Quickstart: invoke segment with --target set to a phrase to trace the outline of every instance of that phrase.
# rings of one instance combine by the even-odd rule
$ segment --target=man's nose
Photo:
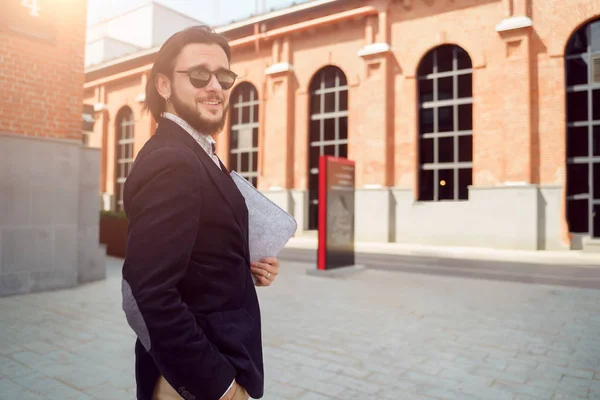
[[[206,89],[212,91],[216,91],[221,89],[221,86],[218,81],[216,76],[215,75],[211,75],[211,77],[208,84],[207,83]]]

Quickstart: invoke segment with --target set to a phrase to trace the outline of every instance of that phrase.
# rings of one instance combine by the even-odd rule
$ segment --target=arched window
[[[235,88],[231,96],[230,133],[230,142],[229,169],[234,170],[244,177],[256,187],[258,175],[258,141],[259,119],[259,101],[257,92],[255,88],[251,83],[243,82]]]
[[[571,37],[567,44],[565,54],[566,86],[566,122],[567,180],[566,184],[567,202],[567,218],[571,233],[588,234],[593,237],[600,237],[600,18],[578,29]]]
[[[115,163],[115,203],[118,211],[123,211],[123,188],[134,159],[134,120],[132,110],[128,107],[124,107],[118,112],[116,120]]]
[[[309,146],[308,150],[309,202],[308,229],[318,229],[319,169],[319,158],[323,155],[329,155],[346,158],[348,151],[348,89],[346,76],[340,69],[334,66],[326,66],[317,72],[311,81],[309,89],[310,97]]]
[[[472,183],[472,64],[469,56],[462,48],[452,45],[443,45],[432,50],[426,54],[419,65],[418,72],[419,131],[419,201],[468,200],[468,188]]]

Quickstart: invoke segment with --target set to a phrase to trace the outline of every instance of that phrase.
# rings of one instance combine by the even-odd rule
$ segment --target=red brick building
[[[529,249],[566,249],[592,245],[600,230],[600,2],[583,0],[315,0],[216,28],[230,38],[233,51],[233,69],[242,77],[232,91],[229,123],[217,138],[219,155],[228,167],[244,173],[254,184],[296,217],[303,232],[317,228],[318,155],[333,154],[356,161],[356,240]],[[135,53],[86,69],[85,103],[95,107],[95,123],[90,145],[102,148],[101,189],[107,196],[107,206],[119,208],[120,190],[131,161],[156,127],[150,116],[140,113],[146,79],[158,48]]]
[[[83,66],[86,13],[85,2],[70,0],[61,1],[43,0],[24,2],[20,0],[3,1],[0,18],[0,296],[4,295],[67,287],[105,277],[105,250],[99,243],[99,203],[98,198],[100,163],[100,150],[81,145],[84,70]]]

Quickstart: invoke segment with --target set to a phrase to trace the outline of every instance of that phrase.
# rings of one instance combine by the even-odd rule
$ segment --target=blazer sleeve
[[[129,221],[128,241],[122,281],[123,309],[129,324],[146,350],[152,356],[159,371],[171,385],[186,399],[193,398],[197,400],[218,400],[236,377],[236,370],[205,336],[180,296],[176,286],[185,274],[197,236],[201,209],[200,185],[192,165],[179,150],[165,148],[155,151],[134,167],[127,181],[128,186],[124,198]]]

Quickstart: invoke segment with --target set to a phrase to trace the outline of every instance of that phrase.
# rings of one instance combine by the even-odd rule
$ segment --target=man
[[[207,27],[200,26],[186,29],[172,36],[161,48],[149,76],[146,88],[146,107],[158,123],[157,131],[139,152],[124,187],[124,207],[129,220],[128,246],[123,269],[123,306],[128,322],[138,337],[135,345],[137,393],[138,400],[223,400],[259,398],[263,395],[263,368],[260,311],[252,273],[260,286],[269,286],[278,273],[278,259],[250,260],[248,245],[248,215],[245,202],[225,167],[215,155],[213,135],[222,130],[228,110],[230,91],[237,77],[230,69],[230,49],[226,40]]]

